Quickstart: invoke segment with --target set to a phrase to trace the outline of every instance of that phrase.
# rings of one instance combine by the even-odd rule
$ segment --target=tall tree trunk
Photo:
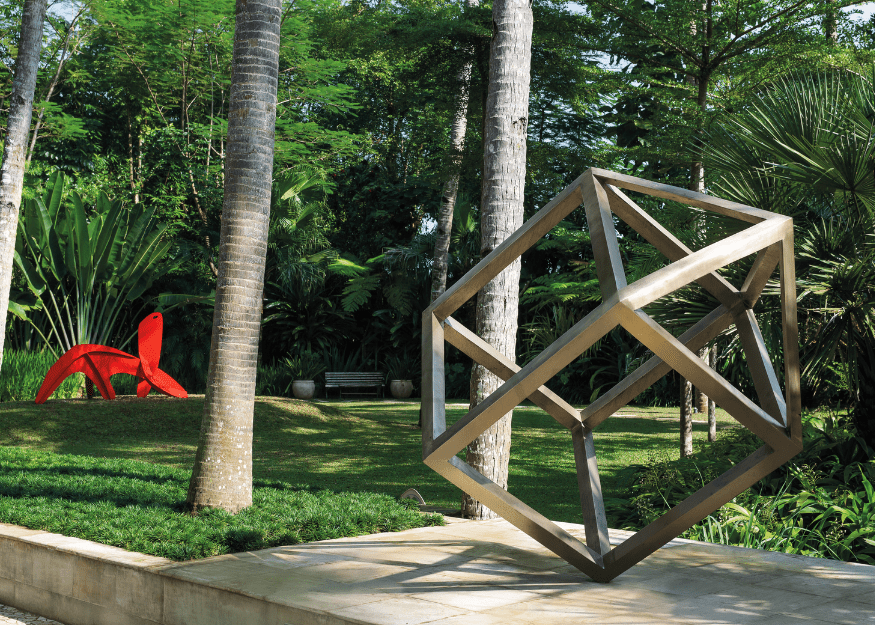
[[[708,442],[716,442],[716,405],[713,399],[709,398],[707,407],[708,413]],[[716,368],[717,352],[717,347],[716,344],[711,347],[709,364],[712,368]]]
[[[702,145],[703,132],[710,73],[708,66],[710,59],[710,41],[713,35],[712,10],[712,0],[703,0],[702,5],[702,21],[700,26],[695,20],[691,25],[691,34],[702,34],[701,64],[696,74],[687,74],[687,83],[697,87],[696,101],[699,117],[697,132],[696,153],[690,167],[690,189],[700,193],[705,191],[703,163],[699,151]],[[694,394],[692,386],[688,380],[681,378],[680,399],[680,456],[685,457],[692,455],[692,415],[694,404],[693,398]],[[701,414],[709,403],[706,395],[697,390],[695,395],[696,403]],[[704,347],[698,354],[700,358],[707,359],[708,348]]]
[[[431,302],[435,300],[445,291],[448,271],[448,256],[454,209],[456,201],[467,126],[467,112],[469,100],[474,51],[472,46],[467,46],[464,50],[467,60],[457,76],[459,90],[455,102],[455,111],[451,131],[451,141],[447,179],[444,184],[436,231],[436,240],[433,258],[431,296]],[[466,4],[469,8],[479,6],[479,0],[467,0]]]
[[[274,147],[280,32],[281,0],[237,0],[228,131],[228,147],[217,281],[208,378],[200,438],[187,499],[193,511],[206,507],[220,507],[233,513],[252,504],[252,431],[259,329],[261,321],[261,303],[267,243]]]
[[[709,400],[708,396],[699,388],[695,388],[694,403],[696,412],[702,415],[706,414],[708,408]],[[710,355],[710,348],[706,346],[697,352],[699,356],[707,366],[711,366]]]
[[[64,66],[68,59],[67,55],[70,45],[71,38],[75,30],[77,22],[84,8],[76,14],[73,17],[67,31],[56,71],[49,85],[44,102],[49,103],[60,80],[60,76]],[[28,165],[31,161],[44,117],[44,110],[40,110],[38,114],[31,138],[26,160]]]
[[[13,257],[23,185],[27,142],[32,116],[34,94],[42,41],[43,26],[48,0],[26,0],[23,11],[20,38],[14,73],[13,85],[10,101],[2,166],[0,170],[0,324],[0,364],[1,368],[12,273]]]
[[[709,79],[708,74],[703,74],[697,81],[698,85],[697,96],[697,105],[702,118],[699,123],[697,149],[701,147],[703,140],[704,126],[704,120],[707,98]],[[691,172],[691,190],[701,193],[705,193],[704,169],[702,160],[697,160],[692,163]],[[682,456],[687,453],[692,454],[692,409],[687,411],[686,419],[690,425],[683,423],[681,429],[682,433],[689,432],[689,440],[684,439],[681,452]],[[695,406],[698,413],[702,416],[706,413],[711,402],[706,394],[697,388],[695,392]],[[708,367],[712,365],[710,357],[711,347],[705,346],[699,350],[698,355]],[[681,421],[685,421],[683,413],[686,409],[686,403],[682,408]],[[688,381],[684,381],[685,385],[690,385]],[[704,235],[704,224],[701,231]],[[709,26],[705,31],[710,32]]]
[[[493,5],[493,37],[491,46],[487,103],[481,219],[481,255],[485,256],[522,225],[526,158],[526,147],[533,19],[531,3],[527,0],[496,0]],[[518,259],[481,290],[477,299],[476,322],[477,333],[511,360],[515,360],[518,308],[520,263]],[[503,488],[507,487],[512,412],[507,414],[468,446],[466,460],[471,466]],[[501,381],[482,367],[474,366],[471,378],[471,407],[475,406],[499,387]],[[462,503],[463,515],[477,519],[493,518],[496,514],[465,493]]]
[[[823,20],[824,34],[829,45],[836,45],[838,41],[837,22],[837,10],[831,7],[825,15]],[[829,5],[835,4],[835,0],[826,0]]]
[[[693,452],[692,437],[692,412],[693,408],[692,403],[693,396],[691,383],[681,377],[680,393],[680,457],[687,457],[692,456]]]

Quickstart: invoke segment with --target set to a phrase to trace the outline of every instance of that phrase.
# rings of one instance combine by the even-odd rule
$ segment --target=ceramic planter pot
[[[315,394],[315,382],[312,380],[294,380],[292,384],[292,391],[295,398],[304,400],[308,400],[313,398]]]
[[[413,389],[413,384],[411,380],[390,380],[390,391],[393,397],[399,399],[409,398],[411,396]]]

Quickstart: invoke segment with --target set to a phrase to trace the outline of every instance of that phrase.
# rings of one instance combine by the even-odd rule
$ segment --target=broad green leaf
[[[50,176],[47,187],[52,186],[51,190],[47,190],[43,200],[49,215],[53,221],[56,219],[61,205],[66,184],[66,180],[63,172],[57,170]]]
[[[37,200],[34,204],[36,209],[40,228],[40,233],[35,236],[41,236],[45,243],[44,253],[45,253],[51,270],[54,274],[55,279],[62,280],[67,274],[67,269],[64,262],[64,258],[59,245],[57,234],[47,210],[41,201]]]
[[[121,215],[122,206],[121,202],[117,201],[112,204],[108,213],[101,217],[100,233],[94,246],[95,262],[95,275],[101,280],[112,260],[115,240],[119,238],[119,247],[123,242],[123,235],[118,234],[123,231]]]
[[[8,305],[8,311],[13,314],[18,318],[23,321],[28,321],[27,315],[25,309],[10,298]]]
[[[29,289],[35,296],[39,297],[46,290],[46,283],[44,278],[40,273],[26,258],[22,257],[17,249],[14,253],[14,261],[23,273],[28,284]]]
[[[71,240],[76,240],[76,244],[78,248],[78,270],[76,273],[78,279],[83,286],[85,291],[88,292],[93,288],[94,281],[93,268],[93,253],[84,207],[77,193],[73,193],[73,205],[69,212],[72,212],[75,233],[75,237],[70,237]]]

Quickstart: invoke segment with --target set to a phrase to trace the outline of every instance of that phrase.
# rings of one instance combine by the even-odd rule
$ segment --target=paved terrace
[[[659,623],[809,625],[875,623],[875,567],[681,540],[677,539],[607,585],[591,581],[505,521],[463,522],[451,520],[449,525],[215,557],[205,561],[174,565],[163,572],[303,609],[301,623],[407,625],[424,623],[494,625],[520,624],[565,625],[570,623],[651,624]],[[582,539],[583,526],[560,524]],[[616,543],[629,534],[615,531]]]
[[[675,540],[608,584],[596,584],[503,520],[476,522],[449,519],[446,526],[297,545],[178,563],[71,538],[9,526],[1,528],[8,536],[0,552],[4,565],[0,577],[18,578],[18,582],[0,579],[0,599],[71,625],[155,625],[363,625],[470,624],[474,625],[681,624],[759,624],[778,625],[875,624],[875,567],[681,540]],[[564,528],[582,539],[583,526],[561,523]],[[614,530],[612,537],[617,543],[629,534]]]

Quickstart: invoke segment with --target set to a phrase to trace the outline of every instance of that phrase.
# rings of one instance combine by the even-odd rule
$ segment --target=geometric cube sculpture
[[[152,388],[174,397],[187,398],[187,392],[176,380],[159,368],[163,331],[163,315],[156,312],[143,319],[138,326],[138,348],[139,358],[114,348],[93,344],[80,344],[73,347],[60,357],[48,371],[35,399],[35,403],[44,403],[65,379],[74,373],[81,372],[93,382],[105,400],[115,399],[115,391],[110,382],[110,377],[120,372],[138,377],[137,397],[145,398]]]
[[[610,581],[794,456],[802,449],[798,343],[792,220],[788,217],[668,185],[593,168],[583,174],[443,294],[423,314],[422,374],[423,460],[431,468],[596,581]],[[610,545],[597,467],[593,430],[621,407],[674,368],[763,441],[762,447],[615,548]],[[522,369],[450,316],[520,255],[535,244],[581,203],[585,209],[603,302]],[[585,529],[586,545],[469,466],[455,455],[526,397],[571,431]],[[655,355],[581,413],[542,385],[619,324]],[[621,192],[623,188],[725,215],[752,224],[742,231],[694,253]],[[506,382],[448,429],[445,418],[444,372],[444,340]],[[720,305],[678,338],[666,331],[641,309],[656,300],[694,281],[716,298]],[[697,352],[732,323],[736,326],[760,403],[759,407],[698,358]],[[782,393],[752,309],[776,266],[780,265],[780,294],[782,314],[786,397]],[[631,284],[626,284],[613,217],[617,216],[669,259],[670,264]],[[728,283],[716,270],[756,252],[755,261],[740,290]]]

